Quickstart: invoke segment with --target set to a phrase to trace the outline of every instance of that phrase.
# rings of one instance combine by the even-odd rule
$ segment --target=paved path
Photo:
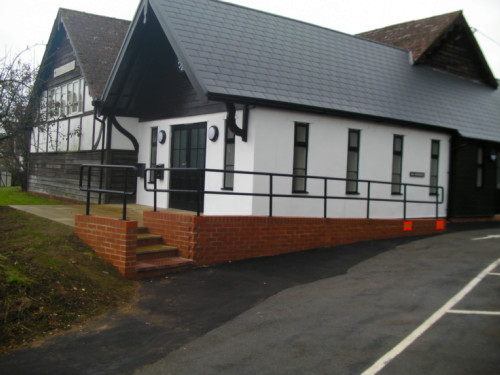
[[[42,217],[67,225],[75,227],[74,218],[76,214],[85,214],[86,210],[86,206],[82,204],[71,205],[11,205],[10,207]],[[103,216],[117,218],[122,218],[123,214],[123,208],[122,204],[108,204],[104,205],[91,205],[90,214],[93,215]],[[137,225],[142,226],[142,219],[143,211],[151,211],[153,207],[135,204],[127,204],[127,219],[139,221]],[[192,215],[192,214],[185,211],[175,210],[170,210],[172,211],[181,212]],[[165,209],[158,209],[161,211],[168,211]]]
[[[138,299],[127,308],[100,317],[84,328],[55,337],[35,348],[14,352],[0,358],[1,374],[211,374],[344,374],[361,374],[394,348],[500,256],[499,224],[489,224],[437,236],[376,241],[306,252],[195,269],[171,276],[141,281]],[[493,315],[447,313],[378,373],[382,375],[407,374],[497,374],[500,367],[500,317]],[[500,311],[500,291],[497,268],[487,275],[453,309],[465,311]]]

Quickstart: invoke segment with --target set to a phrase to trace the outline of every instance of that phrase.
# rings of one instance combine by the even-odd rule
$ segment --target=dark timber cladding
[[[72,71],[64,74],[55,78],[53,74],[53,69],[47,69],[46,73],[46,77],[43,77],[47,87],[55,87],[67,81],[80,78],[82,74],[74,51],[71,45],[64,27],[60,27],[55,37],[55,42],[59,47],[54,51],[52,55],[48,56],[48,63],[55,68],[66,64],[75,61],[75,69]]]
[[[70,200],[81,201],[85,201],[86,198],[85,193],[79,190],[80,165],[85,164],[100,164],[101,160],[101,151],[83,151],[81,152],[32,153],[30,157],[30,165],[28,187],[29,190]],[[111,164],[134,165],[137,163],[137,155],[134,151],[120,150],[110,150],[106,152],[107,154],[107,162]],[[104,177],[103,185],[110,189],[122,189],[123,177],[118,171]],[[120,197],[105,197],[105,203],[121,202]],[[92,179],[93,183],[95,182],[98,188],[99,176],[97,170]],[[97,197],[95,194],[92,198],[93,202],[97,202]],[[134,196],[131,200],[135,200]]]
[[[492,216],[500,212],[500,189],[498,189],[496,180],[497,168],[497,163],[496,158],[491,156],[500,154],[500,145],[493,143],[476,141],[455,136],[452,142],[451,159],[452,163],[450,173],[450,182],[449,217],[485,217]],[[482,169],[480,176],[482,186],[478,186],[478,168]],[[478,159],[478,149],[482,149],[482,157],[480,161]]]
[[[419,64],[423,64],[467,78],[483,82],[488,84],[489,82],[482,68],[482,64],[478,55],[471,47],[472,43],[470,33],[465,32],[466,26],[456,24],[446,35],[446,37],[439,41],[437,46],[435,46],[420,58]]]
[[[126,57],[128,68],[124,71],[120,72],[122,81],[120,90],[121,95],[117,98],[112,91],[109,95],[110,99],[113,103],[113,112],[118,115],[139,117],[143,120],[148,120],[210,113],[223,112],[225,108],[223,103],[207,101],[198,95],[173,50],[153,11],[148,11],[146,24],[139,22],[131,40],[131,45],[136,49],[135,53]]]

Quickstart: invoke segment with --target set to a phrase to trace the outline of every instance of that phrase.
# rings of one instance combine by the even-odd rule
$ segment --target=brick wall
[[[233,260],[273,255],[370,240],[438,233],[443,229],[436,229],[436,219],[422,219],[412,220],[411,230],[404,230],[404,220],[368,219],[333,219],[311,218],[242,216],[193,216],[164,212],[144,212],[144,224],[153,233],[161,235],[167,244],[178,247],[180,256],[194,260],[197,265],[211,264]]]
[[[166,244],[177,247],[179,250],[179,256],[189,259],[195,259],[194,250],[194,223],[196,216],[167,212],[161,212],[143,211],[143,225],[148,228],[150,233],[161,235]]]
[[[135,278],[136,257],[137,243],[137,221],[124,221],[119,219],[96,216],[75,215],[75,233],[101,257],[114,265],[124,277],[132,279]]]

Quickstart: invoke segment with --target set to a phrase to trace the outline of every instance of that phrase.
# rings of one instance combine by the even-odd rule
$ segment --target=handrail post
[[[438,206],[439,196],[440,188],[439,186],[436,190],[436,205],[435,203],[436,211],[436,220],[440,219],[439,218],[439,204]]]
[[[404,184],[404,219],[406,222],[407,214],[407,184]]]
[[[91,166],[88,166],[87,185],[87,191],[86,210],[86,216],[89,216],[90,214],[90,200],[91,176]]]
[[[271,174],[268,176],[270,177],[269,184],[269,216],[272,217],[273,215],[273,175]]]
[[[327,216],[327,204],[328,206],[327,193],[328,189],[327,188],[328,180],[325,176],[324,181],[324,217],[326,220]]]
[[[157,179],[156,170],[150,170],[150,174],[152,171],[154,178],[154,208],[153,212],[157,212]]]
[[[371,189],[371,181],[368,181],[367,199],[367,219],[371,218],[370,217],[370,207]]]
[[[124,192],[123,197],[123,207],[122,220],[125,221],[126,221],[127,203],[127,196]],[[128,170],[126,169],[123,171],[125,172],[124,191],[125,192],[127,192],[128,182]]]
[[[201,202],[202,198],[201,193],[202,195],[201,184],[201,177],[202,169],[197,169],[197,216],[200,216],[201,212]]]

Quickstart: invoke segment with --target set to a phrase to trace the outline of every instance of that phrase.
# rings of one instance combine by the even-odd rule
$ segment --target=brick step
[[[160,245],[151,245],[138,247],[136,255],[137,262],[152,260],[165,258],[176,257],[178,256],[178,249],[175,247],[164,245]]]
[[[137,245],[138,247],[142,247],[154,245],[159,244],[163,244],[163,240],[161,236],[148,233],[139,233],[137,236]]]
[[[149,233],[149,231],[148,227],[147,227],[142,226],[137,228],[137,233],[140,234],[144,234]]]
[[[169,258],[164,258],[147,261],[137,262],[136,267],[136,276],[138,279],[157,276],[169,273],[176,272],[187,269],[193,266],[194,262],[189,259],[178,257],[167,257]]]

